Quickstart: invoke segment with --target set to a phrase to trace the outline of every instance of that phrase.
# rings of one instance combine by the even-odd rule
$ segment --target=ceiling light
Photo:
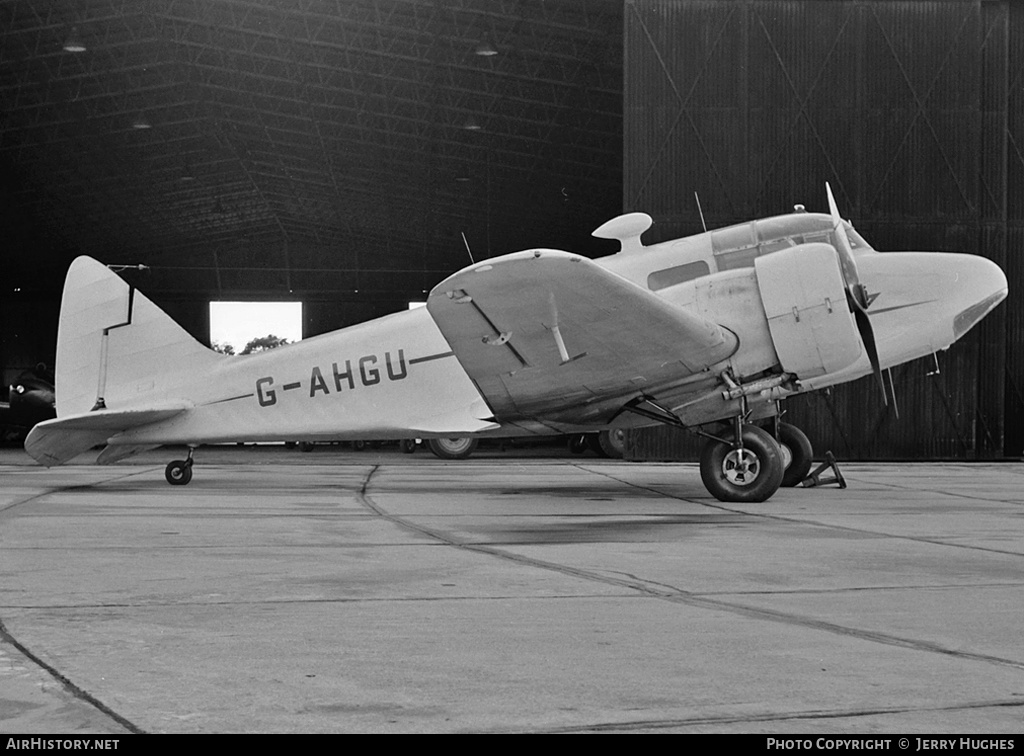
[[[79,36],[77,27],[72,28],[72,29],[63,45],[63,49],[68,52],[78,53],[86,51],[86,47]]]
[[[477,45],[474,51],[477,56],[489,57],[497,55],[498,51],[485,40]]]
[[[152,128],[151,123],[143,115],[139,115],[133,120],[132,124],[132,128],[136,130],[144,130]]]
[[[473,131],[478,131],[482,129],[481,125],[479,123],[476,119],[471,116],[467,120],[462,127],[463,129]]]

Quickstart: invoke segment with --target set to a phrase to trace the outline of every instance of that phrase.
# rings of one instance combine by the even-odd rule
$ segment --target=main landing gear
[[[742,427],[741,436],[733,435],[733,441],[711,438],[701,454],[701,474],[706,487],[718,500],[730,502],[761,502],[773,495],[778,488],[799,486],[809,477],[813,462],[813,448],[807,436],[797,426],[780,422],[776,416],[771,420],[770,431],[736,420]]]
[[[167,464],[165,471],[165,477],[168,483],[172,485],[186,485],[191,481],[192,477],[193,455],[195,447],[189,447],[187,458],[184,460],[175,460]]]
[[[732,440],[711,437],[703,448],[700,459],[701,478],[708,491],[719,500],[725,502],[763,502],[772,496],[782,484],[784,473],[783,455],[779,445],[768,432],[758,427],[736,420],[737,432]]]
[[[700,473],[705,486],[714,497],[723,502],[754,503],[766,501],[782,486],[790,487],[799,485],[807,478],[813,463],[813,449],[806,435],[798,427],[779,421],[776,405],[767,430],[749,422],[750,413],[746,409],[746,401],[741,406],[743,411],[729,422],[721,423],[714,432],[685,425],[672,411],[659,405],[648,396],[636,400],[626,407],[629,412],[695,433],[707,439],[700,456]]]

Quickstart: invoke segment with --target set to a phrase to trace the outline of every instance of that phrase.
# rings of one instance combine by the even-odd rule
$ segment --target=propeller
[[[826,181],[826,188],[830,212],[835,231],[836,249],[839,257],[841,269],[847,286],[846,292],[847,300],[854,317],[875,376],[881,390],[884,404],[888,405],[888,400],[879,360],[875,338],[867,310],[871,303],[866,287],[861,283],[856,263],[843,221],[839,213],[830,185]]]

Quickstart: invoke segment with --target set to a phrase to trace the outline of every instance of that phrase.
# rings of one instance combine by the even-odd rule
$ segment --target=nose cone
[[[955,315],[953,325],[954,339],[959,339],[1001,302],[1005,299],[1008,293],[1007,279],[1000,267],[990,260],[975,256],[959,256],[960,260],[958,282],[961,286],[958,299],[962,304],[962,309]]]

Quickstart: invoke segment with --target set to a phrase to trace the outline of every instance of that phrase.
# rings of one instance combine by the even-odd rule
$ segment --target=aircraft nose
[[[1005,274],[997,264],[985,258],[977,256],[964,256],[963,264],[958,276],[961,286],[963,307],[954,318],[954,335],[957,340],[974,326],[1004,299],[1008,293],[1008,284]]]

